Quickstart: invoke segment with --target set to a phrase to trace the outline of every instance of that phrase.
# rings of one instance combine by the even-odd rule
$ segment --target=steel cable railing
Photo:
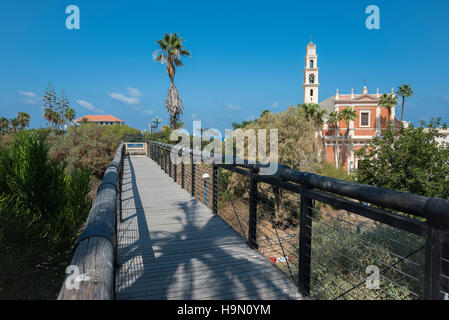
[[[402,193],[291,170],[282,165],[274,176],[263,176],[258,174],[259,164],[225,164],[218,162],[212,164],[196,163],[193,158],[198,156],[190,150],[171,159],[172,146],[155,142],[149,142],[149,155],[175,182],[208,207],[245,239],[250,247],[257,250],[287,276],[296,282],[301,293],[319,299],[441,299],[447,296],[449,260],[449,201]],[[368,287],[368,279],[377,279],[381,286]],[[182,155],[186,161],[181,163],[175,163]],[[367,272],[372,266],[377,272]],[[208,175],[209,179],[203,179],[204,174]]]

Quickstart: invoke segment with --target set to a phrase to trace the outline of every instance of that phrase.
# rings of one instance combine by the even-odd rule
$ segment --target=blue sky
[[[0,116],[14,117],[19,110],[31,113],[31,127],[45,126],[40,99],[50,81],[59,93],[64,89],[78,115],[103,113],[117,116],[133,127],[146,130],[153,117],[158,116],[167,124],[168,116],[163,105],[169,82],[164,66],[153,62],[152,53],[157,47],[155,41],[166,32],[177,32],[186,40],[184,44],[193,57],[184,59],[185,67],[177,70],[175,83],[179,89],[185,108],[182,119],[190,131],[193,119],[203,120],[203,127],[212,127],[224,131],[232,122],[253,119],[266,108],[275,112],[302,102],[302,73],[306,46],[311,34],[318,47],[318,65],[320,69],[320,102],[334,94],[337,87],[343,93],[349,93],[352,87],[360,93],[365,79],[370,93],[377,89],[388,92],[404,83],[410,83],[416,95],[406,103],[405,119],[414,122],[440,116],[449,123],[449,40],[449,4],[448,0],[410,1],[397,0],[391,1],[231,1],[114,1],[50,0],[44,1],[2,0],[0,4]],[[80,8],[80,30],[67,30],[65,8],[72,3]],[[372,3],[380,8],[380,30],[367,30],[365,8]]]

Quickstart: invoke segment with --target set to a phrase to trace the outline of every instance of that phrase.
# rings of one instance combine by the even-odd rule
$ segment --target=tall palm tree
[[[182,113],[183,105],[178,92],[174,84],[174,79],[176,71],[176,67],[183,66],[181,59],[182,56],[191,56],[190,52],[184,48],[183,44],[184,40],[177,33],[171,34],[165,33],[163,38],[156,41],[159,45],[160,49],[154,51],[153,56],[154,60],[162,64],[166,64],[166,69],[171,83],[165,103],[170,116],[170,126],[172,129],[176,129],[176,124],[181,113]]]
[[[340,120],[346,121],[347,127],[345,135],[345,142],[347,150],[347,159],[349,159],[349,134],[350,130],[349,126],[350,122],[351,121],[355,120],[356,116],[356,111],[349,107],[347,107],[340,111]],[[348,164],[348,170],[349,168],[349,162]]]
[[[330,113],[328,118],[327,121],[328,125],[335,126],[335,149],[336,163],[336,167],[339,167],[339,146],[338,141],[339,131],[338,124],[340,117],[339,113],[336,111]]]
[[[410,85],[408,84],[403,84],[398,88],[397,95],[402,97],[402,102],[401,117],[400,119],[402,124],[404,110],[405,100],[406,97],[412,97],[414,93]]]
[[[20,129],[21,130],[22,130],[29,125],[30,119],[30,115],[27,113],[23,112],[19,112],[17,116],[17,119],[19,123]]]
[[[70,127],[71,122],[72,122],[76,115],[75,110],[69,107],[67,107],[64,114],[66,119],[68,123],[68,127]]]
[[[391,109],[396,105],[397,101],[397,97],[396,97],[392,94],[386,94],[384,93],[380,98],[378,104],[378,106],[387,108],[388,110],[388,122],[392,121],[391,120]]]
[[[1,117],[0,120],[0,133],[3,134],[7,133],[9,129],[10,122],[9,121],[6,117]]]

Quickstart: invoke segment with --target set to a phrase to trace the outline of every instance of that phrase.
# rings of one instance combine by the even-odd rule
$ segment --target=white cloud
[[[142,111],[144,112],[143,113],[147,115],[152,115],[153,113],[153,111],[151,110],[146,109]]]
[[[36,93],[29,91],[29,92],[21,90],[19,90],[19,94],[25,98],[25,99],[21,101],[26,104],[37,104],[38,102],[38,97],[36,94]]]
[[[37,98],[37,97],[36,93],[32,92],[28,92],[20,90],[19,89],[19,93],[20,95],[32,98]]]
[[[140,103],[140,101],[138,98],[134,97],[128,97],[121,93],[112,92],[111,94],[109,91],[108,95],[113,99],[123,103],[132,105],[136,105]]]
[[[137,88],[133,88],[129,87],[130,88],[127,88],[128,95],[132,97],[141,97],[143,95]]]
[[[240,106],[232,104],[227,104],[226,107],[228,110],[236,110],[236,111],[240,110]]]
[[[191,117],[192,119],[196,119],[197,118],[197,114],[192,114]]]
[[[279,107],[279,105],[277,101],[275,101],[271,107],[271,108],[275,109]]]
[[[38,102],[36,100],[29,98],[25,99],[22,101],[26,104],[37,104]]]
[[[104,110],[100,109],[97,109],[92,103],[82,100],[76,100],[77,103],[81,106],[88,110],[93,111],[97,113],[104,113]]]

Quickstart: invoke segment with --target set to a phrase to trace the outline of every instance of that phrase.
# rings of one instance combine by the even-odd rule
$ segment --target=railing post
[[[184,190],[184,170],[185,172],[184,165],[184,157],[181,163],[181,186]]]
[[[124,162],[124,158],[126,153],[124,144],[123,144],[121,152],[120,172],[119,177],[119,214],[120,222],[122,222],[122,188],[123,180]]]
[[[249,205],[249,221],[248,240],[248,244],[250,248],[256,249],[258,248],[257,239],[257,181],[254,177],[257,173],[257,171],[251,168],[250,173],[250,183],[249,190],[250,194]]]
[[[191,153],[191,196],[194,197],[195,195],[195,168],[194,159],[193,150]]]
[[[177,182],[177,167],[176,160],[175,158],[175,163],[173,164],[174,170],[174,181]]]
[[[424,286],[424,299],[429,300],[437,300],[441,299],[441,292],[440,294],[442,280],[441,273],[441,262],[443,244],[441,240],[441,231],[433,226],[428,222],[427,227],[427,231],[425,241],[425,253]]]
[[[170,151],[169,149],[167,153],[168,163],[168,168],[169,166],[168,171],[169,177],[173,177],[172,170],[172,164]]]
[[[312,199],[308,196],[307,189],[301,194],[300,211],[299,252],[298,286],[301,293],[305,295],[310,295],[310,277],[311,255],[312,222],[312,210],[313,204]]]
[[[217,183],[218,169],[216,165],[214,164],[212,164],[212,209],[214,214],[217,214],[218,212],[217,203],[218,205],[218,196]]]

